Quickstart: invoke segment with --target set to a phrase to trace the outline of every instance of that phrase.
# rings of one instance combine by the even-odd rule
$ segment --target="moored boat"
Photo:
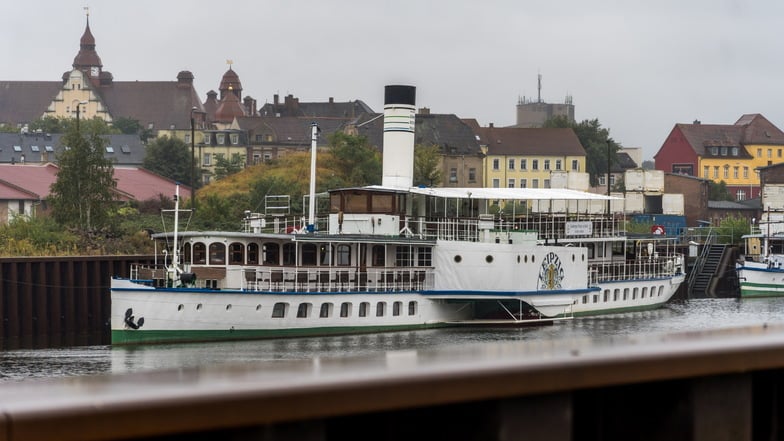
[[[539,323],[585,315],[656,308],[667,302],[684,280],[684,260],[667,237],[628,237],[623,216],[608,211],[610,197],[564,189],[412,188],[414,89],[409,86],[388,86],[385,95],[384,174],[381,186],[337,189],[329,192],[329,213],[320,220],[311,202],[307,221],[247,213],[242,231],[171,232],[153,236],[162,243],[168,260],[159,265],[133,267],[130,279],[113,279],[111,324],[113,344],[335,334],[464,325]],[[512,208],[505,214],[491,214],[499,203]]]

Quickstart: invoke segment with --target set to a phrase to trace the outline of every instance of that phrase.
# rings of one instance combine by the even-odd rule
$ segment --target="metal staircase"
[[[689,275],[689,290],[688,292],[689,298],[703,298],[709,296],[708,289],[712,280],[716,274],[728,245],[718,244],[714,244],[714,235],[710,234],[706,239],[702,250],[692,271]]]

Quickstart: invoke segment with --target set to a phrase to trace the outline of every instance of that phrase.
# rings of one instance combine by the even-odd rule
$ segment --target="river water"
[[[578,348],[587,345],[611,344],[619,339],[640,341],[659,336],[763,325],[784,325],[784,298],[763,299],[704,299],[672,302],[657,310],[590,317],[558,322],[551,325],[528,327],[484,328],[466,327],[360,335],[281,339],[250,341],[125,347],[89,346],[49,349],[11,350],[0,352],[0,382],[27,381],[40,378],[64,377],[202,367],[226,363],[272,363],[289,360],[305,360],[329,357],[382,357],[389,351],[458,349],[464,345],[478,345],[501,342],[515,342],[531,346],[531,351],[556,345]]]

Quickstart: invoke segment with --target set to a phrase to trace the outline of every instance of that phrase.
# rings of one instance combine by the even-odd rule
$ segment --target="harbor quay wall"
[[[153,263],[153,256],[131,256],[20,257],[0,258],[0,344],[4,349],[27,348],[39,348],[82,345],[110,344],[110,280],[112,275],[128,277],[131,263]]]
[[[376,357],[342,357],[247,363],[226,363],[206,368],[191,368],[44,381],[0,384],[0,438],[4,440],[205,440],[209,439],[330,441],[335,440],[476,440],[577,441],[678,440],[711,441],[783,439],[784,433],[784,329],[762,326],[730,330],[717,330],[670,337],[616,339],[612,345],[580,345],[559,347],[548,342],[486,342],[481,345],[388,352]]]

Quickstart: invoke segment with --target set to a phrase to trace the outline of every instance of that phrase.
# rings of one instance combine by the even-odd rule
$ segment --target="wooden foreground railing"
[[[75,378],[0,385],[0,440],[216,439],[297,440],[717,440],[781,439],[784,396],[784,329],[762,326],[702,333],[623,337],[604,342],[551,340],[476,344],[452,348],[391,352],[374,357],[321,359],[255,364],[239,364],[124,375]]]

